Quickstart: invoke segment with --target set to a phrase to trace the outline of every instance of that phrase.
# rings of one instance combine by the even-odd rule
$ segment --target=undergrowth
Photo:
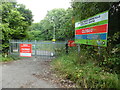
[[[97,61],[92,58],[87,58],[88,52],[83,50],[79,55],[77,52],[78,51],[72,50],[73,51],[68,54],[69,55],[65,54],[67,55],[64,54],[54,60],[53,59],[52,65],[55,70],[59,72],[59,73],[63,78],[68,79],[72,81],[78,85],[80,89],[81,88],[115,88],[120,89],[118,83],[119,85],[119,81],[118,74],[114,73],[111,73],[106,71],[101,67],[99,66]]]
[[[17,55],[9,55],[5,57],[5,56],[0,55],[0,62],[5,62],[17,60],[24,58],[26,57],[20,57]]]

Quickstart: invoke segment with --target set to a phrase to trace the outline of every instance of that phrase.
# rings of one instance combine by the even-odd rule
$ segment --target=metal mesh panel
[[[20,52],[20,44],[32,44],[32,57],[34,57],[38,59],[43,60],[40,58],[44,58],[49,59],[54,58],[60,54],[61,52],[65,50],[65,42],[61,41],[63,42],[59,42],[45,41],[35,41],[37,40],[33,41],[27,41],[15,40],[11,40],[10,43],[10,51],[9,49],[10,54],[17,55],[19,56]]]

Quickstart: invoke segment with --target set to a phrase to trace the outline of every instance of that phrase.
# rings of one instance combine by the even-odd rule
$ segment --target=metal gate
[[[31,41],[25,40],[27,41],[23,40],[25,41],[19,40],[11,40],[9,41],[10,43],[9,52],[11,55],[15,55],[19,56],[20,54],[20,44],[32,44],[32,57],[41,58],[53,58],[57,56],[62,52],[65,52],[65,43],[67,42],[63,41],[56,42],[48,41],[35,41],[37,40],[33,41]]]

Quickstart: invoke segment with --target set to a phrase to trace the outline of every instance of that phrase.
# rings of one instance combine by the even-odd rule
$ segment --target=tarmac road
[[[51,59],[44,58],[40,58],[43,60],[37,59],[36,60],[33,56],[32,58],[30,58],[14,61],[1,64],[0,66],[2,66],[2,82],[0,80],[0,84],[1,82],[2,84],[2,88],[59,88],[59,85],[55,83],[54,83],[48,78],[52,76],[48,74],[50,70],[50,66],[49,64]]]

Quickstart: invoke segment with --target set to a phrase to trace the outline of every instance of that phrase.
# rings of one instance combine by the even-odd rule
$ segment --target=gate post
[[[37,54],[36,47],[36,39],[35,41],[35,58],[37,58]]]
[[[9,39],[9,49],[8,53],[11,54],[11,43]]]

